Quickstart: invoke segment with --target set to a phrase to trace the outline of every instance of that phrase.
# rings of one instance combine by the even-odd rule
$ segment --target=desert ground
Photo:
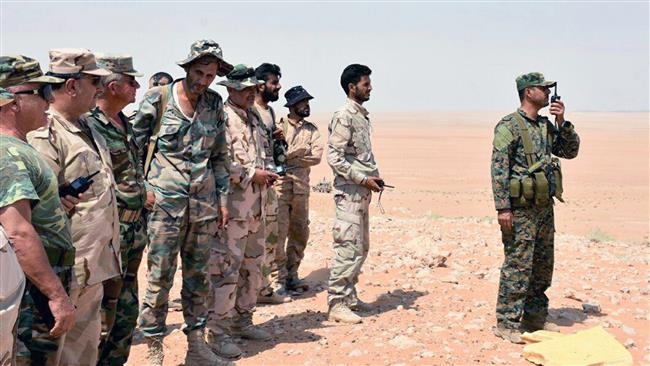
[[[504,257],[491,193],[489,169],[493,126],[508,111],[496,112],[439,112],[412,114],[372,113],[374,151],[384,180],[397,188],[385,191],[381,201],[386,212],[381,214],[374,195],[371,210],[371,250],[358,286],[361,298],[376,308],[358,325],[341,325],[327,321],[326,287],[331,249],[331,227],[334,213],[332,194],[312,193],[310,200],[311,236],[300,272],[312,285],[312,289],[288,304],[258,307],[253,321],[274,335],[271,342],[240,342],[245,354],[237,365],[470,365],[479,364],[524,365],[528,363],[521,355],[523,346],[508,343],[492,335],[499,268]],[[556,204],[556,254],[553,286],[547,291],[551,303],[550,320],[561,327],[562,334],[601,325],[632,352],[635,365],[650,365],[650,302],[649,188],[648,113],[568,112],[567,118],[574,123],[582,141],[578,158],[563,161],[565,203]],[[182,365],[186,348],[181,311],[170,311],[168,319],[169,334],[165,338],[166,365]],[[127,364],[146,365],[146,345],[138,333]],[[324,178],[331,180],[332,174],[324,159],[312,172],[312,185]],[[310,118],[318,124],[325,141],[329,116],[319,115]],[[600,305],[601,313],[583,313],[583,302]],[[181,278],[178,271],[171,298],[179,298]],[[140,293],[145,289],[146,260],[140,270]]]

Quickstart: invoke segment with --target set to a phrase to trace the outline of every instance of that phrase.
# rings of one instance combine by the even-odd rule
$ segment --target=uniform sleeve
[[[549,122],[549,126],[552,130],[553,141],[552,148],[552,153],[557,156],[562,158],[571,159],[575,158],[578,154],[580,142],[579,136],[575,131],[573,124],[566,120],[558,130],[553,124]]]
[[[509,185],[511,161],[513,150],[513,144],[515,140],[513,133],[510,127],[502,121],[495,127],[492,156],[491,161],[491,169],[492,187],[495,205],[496,210],[511,209]]]
[[[0,207],[4,207],[9,206],[20,200],[26,199],[32,201],[38,201],[39,199],[35,188],[30,177],[28,168],[25,163],[17,154],[13,154],[4,149],[0,150]]]
[[[318,130],[315,127],[310,134],[310,139],[307,146],[297,148],[304,148],[305,153],[301,156],[297,154],[293,157],[288,160],[288,165],[291,166],[308,167],[316,165],[320,163],[323,151],[322,140],[321,136]]]
[[[219,207],[226,207],[229,187],[230,175],[230,160],[228,152],[228,146],[226,135],[226,124],[227,126],[226,116],[223,110],[223,106],[220,104],[218,113],[219,117],[219,131],[220,131],[216,137],[210,160],[214,175],[217,192],[219,195]]]
[[[232,125],[227,123],[226,134],[227,145],[229,149],[230,159],[229,171],[230,175],[230,183],[239,185],[243,190],[250,184],[255,172],[255,164],[249,160],[242,144],[243,134]]]
[[[63,172],[63,163],[64,159],[60,150],[61,147],[57,145],[57,140],[56,131],[50,127],[48,130],[38,130],[32,133],[28,134],[27,138],[30,145],[36,149],[40,154],[44,161],[46,161],[57,177],[59,185],[65,183],[65,178]]]
[[[357,184],[362,184],[366,177],[363,173],[352,169],[352,164],[345,159],[345,149],[351,139],[350,120],[335,114],[330,124],[327,155],[327,160],[334,173],[346,179],[351,180]]]
[[[150,90],[145,95],[135,116],[131,121],[131,124],[133,136],[132,137],[142,159],[146,159],[146,150],[148,147],[149,140],[153,132],[154,126],[157,116],[160,97],[159,93]]]

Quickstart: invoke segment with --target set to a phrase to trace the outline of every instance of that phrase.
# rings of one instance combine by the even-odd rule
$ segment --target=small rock
[[[420,354],[420,356],[423,358],[430,358],[435,356],[435,353],[430,351],[425,351]]]
[[[495,345],[493,343],[489,342],[486,342],[481,345],[481,350],[490,350],[495,349]]]
[[[601,313],[601,308],[599,303],[595,302],[587,302],[582,304],[583,311],[586,313],[598,314]]]
[[[351,357],[357,357],[362,355],[363,353],[359,349],[355,349],[349,353],[348,356]]]
[[[418,342],[406,336],[400,335],[399,335],[389,341],[388,343],[393,346],[399,349],[405,349],[415,347],[418,345]]]
[[[401,305],[398,305],[396,309],[399,311],[403,311],[404,310],[404,306],[400,304]]]
[[[631,327],[623,325],[623,326],[620,327],[622,331],[629,335],[635,335],[636,333],[635,329]]]
[[[636,343],[631,339],[629,338],[625,341],[624,346],[627,348],[631,348],[636,347]]]
[[[409,283],[406,283],[402,285],[402,289],[406,291],[412,290],[413,289],[413,285]]]
[[[318,344],[322,346],[326,346],[328,345],[328,341],[327,338],[323,338],[318,341]]]

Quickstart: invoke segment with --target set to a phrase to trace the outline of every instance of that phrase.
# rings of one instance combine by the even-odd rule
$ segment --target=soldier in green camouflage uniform
[[[18,321],[16,349],[18,365],[58,365],[64,334],[75,325],[75,312],[73,304],[69,296],[71,285],[75,254],[69,222],[58,194],[57,176],[34,148],[26,143],[26,133],[47,124],[45,112],[51,99],[50,83],[63,83],[62,79],[44,76],[37,61],[24,56],[1,56],[0,61],[0,222],[16,251],[17,258],[28,279],[22,299]],[[2,334],[3,342],[12,335]],[[2,365],[9,361],[3,356]]]
[[[328,292],[329,320],[349,323],[361,323],[361,318],[352,310],[369,311],[368,305],[358,299],[355,287],[363,264],[369,252],[369,207],[372,191],[378,192],[384,189],[378,184],[381,180],[371,145],[371,126],[367,109],[361,105],[370,98],[371,84],[370,78],[371,70],[365,65],[353,64],[345,68],[341,77],[341,85],[348,98],[345,104],[335,112],[330,123],[327,150],[327,160],[335,175],[334,186],[335,190],[336,218],[333,226],[334,252],[330,272]]]
[[[133,122],[133,137],[142,157],[148,155],[147,144],[154,148],[150,167],[144,166],[147,188],[156,197],[148,217],[147,228],[149,240],[147,287],[138,324],[149,344],[149,361],[154,364],[162,364],[162,337],[165,333],[169,294],[177,266],[177,255],[181,252],[183,284],[181,292],[184,321],[183,331],[188,335],[188,351],[185,362],[210,363],[218,362],[217,356],[212,353],[203,338],[208,312],[209,287],[207,269],[211,248],[216,245],[216,234],[219,225],[224,225],[228,216],[226,205],[228,197],[229,177],[229,162],[225,131],[226,127],[222,99],[219,94],[208,88],[217,75],[222,73],[226,64],[219,46],[215,41],[201,40],[192,44],[189,57],[177,63],[186,70],[186,77],[166,86],[152,88],[146,93]]]
[[[521,102],[521,107],[501,120],[495,128],[491,169],[493,193],[503,240],[505,257],[501,270],[500,283],[496,310],[497,326],[493,329],[496,335],[515,343],[523,343],[518,332],[557,328],[545,321],[548,311],[548,298],[545,294],[546,289],[551,285],[554,253],[554,226],[553,197],[561,199],[561,174],[558,160],[551,155],[569,159],[578,156],[579,138],[571,122],[564,120],[564,104],[559,99],[551,103],[550,113],[556,116],[555,126],[547,117],[536,114],[539,110],[549,104],[550,87],[554,86],[555,82],[545,80],[541,73],[530,73],[517,77],[516,82]]]
[[[98,55],[97,61],[99,66],[112,72],[110,75],[102,77],[103,93],[98,100],[96,108],[84,116],[86,123],[104,137],[110,151],[117,188],[116,193],[120,224],[120,245],[122,276],[112,278],[104,282],[102,338],[98,365],[121,365],[127,361],[132,340],[132,336],[139,312],[137,274],[146,242],[145,225],[142,213],[145,199],[145,191],[141,160],[131,136],[131,126],[121,110],[129,104],[135,102],[135,95],[139,85],[135,78],[143,76],[133,68],[131,55]]]
[[[252,108],[262,122],[260,126],[264,132],[266,138],[264,144],[267,157],[275,157],[270,161],[274,164],[284,164],[286,160],[286,153],[283,149],[285,141],[281,130],[277,127],[274,109],[268,103],[277,101],[279,97],[281,72],[280,67],[269,63],[263,63],[255,69],[257,79],[263,82],[257,88],[257,94]],[[278,226],[278,196],[275,188],[271,185],[267,190],[267,195],[265,211],[266,245],[264,262],[262,266],[263,283],[258,298],[258,303],[277,304],[292,301],[278,277],[278,259],[285,258],[284,248],[279,245]],[[274,155],[274,151],[279,152]]]

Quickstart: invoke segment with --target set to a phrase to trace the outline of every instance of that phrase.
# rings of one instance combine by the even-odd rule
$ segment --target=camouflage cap
[[[14,100],[14,94],[7,90],[1,87],[0,88],[0,107],[10,103],[10,102]]]
[[[50,83],[55,84],[64,82],[64,80],[62,79],[50,76],[44,76],[39,64],[38,61],[35,60],[26,56],[0,56],[0,87],[4,88],[18,85],[30,82],[39,83]]]
[[[49,71],[56,74],[72,74],[83,73],[98,76],[106,76],[112,73],[97,66],[96,59],[93,53],[86,49],[74,48],[61,48],[59,49],[53,49],[49,51],[50,62]]]
[[[517,90],[520,91],[528,87],[537,86],[553,86],[557,83],[554,81],[546,81],[543,74],[538,72],[533,72],[521,75],[516,78],[516,82]]]
[[[249,87],[256,86],[265,83],[261,80],[258,80],[255,76],[255,70],[252,68],[242,64],[239,64],[234,66],[233,70],[226,75],[226,79],[219,82],[216,84],[228,87],[233,88],[239,91]]]
[[[215,41],[211,40],[198,40],[193,43],[190,48],[190,52],[187,58],[176,63],[180,66],[184,66],[191,63],[201,57],[210,55],[215,57],[223,61],[223,57],[221,48]]]
[[[133,63],[132,56],[125,54],[99,54],[99,52],[96,56],[98,66],[102,68],[110,71],[114,73],[122,74],[137,77],[141,77],[144,75],[133,68]]]

